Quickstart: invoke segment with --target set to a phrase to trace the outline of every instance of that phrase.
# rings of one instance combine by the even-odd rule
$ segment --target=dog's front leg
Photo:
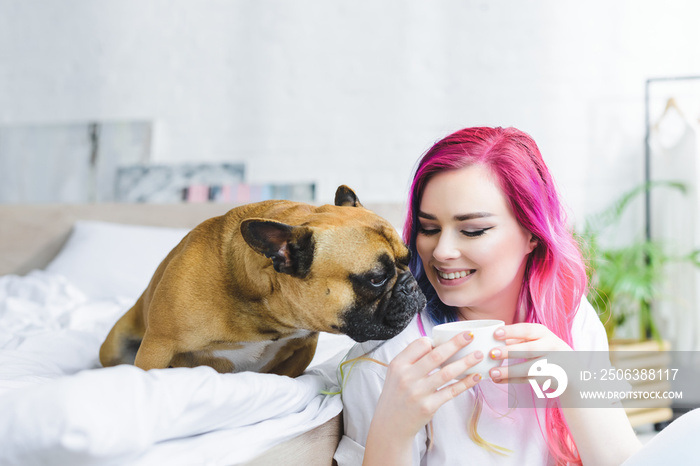
[[[278,354],[279,359],[275,364],[270,367],[264,369],[265,372],[292,377],[296,377],[302,373],[312,360],[316,349],[318,336],[302,339],[296,339],[289,342],[286,346],[282,348]]]
[[[144,370],[165,368],[169,367],[173,358],[176,353],[176,350],[171,339],[152,335],[147,331],[144,336],[135,358],[134,365]]]

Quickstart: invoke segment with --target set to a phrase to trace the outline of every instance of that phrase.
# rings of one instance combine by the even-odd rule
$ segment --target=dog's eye
[[[388,277],[386,276],[380,276],[376,277],[372,277],[368,279],[371,285],[378,288],[382,286],[388,281]]]

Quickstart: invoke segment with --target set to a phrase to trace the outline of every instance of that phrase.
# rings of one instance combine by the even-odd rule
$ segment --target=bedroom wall
[[[602,207],[616,194],[642,180],[644,80],[653,76],[696,74],[700,69],[700,30],[696,26],[700,4],[691,0],[564,1],[414,0],[359,1],[339,0],[138,1],[38,0],[0,0],[0,126],[35,125],[96,121],[152,121],[151,162],[158,163],[205,161],[245,162],[249,182],[316,182],[319,201],[329,201],[338,183],[353,185],[364,201],[403,201],[416,158],[434,141],[450,131],[469,125],[514,125],[535,136],[577,220]],[[656,97],[654,110],[658,115],[666,97]]]

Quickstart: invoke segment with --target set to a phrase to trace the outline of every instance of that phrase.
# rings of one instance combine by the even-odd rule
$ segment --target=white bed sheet
[[[34,270],[29,276],[0,276],[0,465],[50,464],[61,465],[148,465],[235,464],[248,461],[273,446],[320,425],[338,414],[343,406],[338,395],[322,395],[321,390],[337,391],[336,367],[353,341],[344,336],[322,334],[316,357],[305,374],[295,379],[275,375],[254,373],[220,374],[207,367],[143,371],[130,365],[101,369],[98,360],[99,347],[115,320],[132,305],[132,298],[91,299],[60,274]]]

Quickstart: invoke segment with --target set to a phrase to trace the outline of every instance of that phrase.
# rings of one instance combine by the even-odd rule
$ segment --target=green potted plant
[[[641,340],[662,340],[651,307],[652,300],[659,295],[663,266],[673,261],[690,261],[699,266],[700,249],[683,256],[674,256],[669,254],[663,243],[642,237],[622,246],[612,246],[603,244],[602,237],[618,224],[633,200],[648,190],[663,187],[677,190],[686,193],[686,187],[683,183],[669,181],[643,184],[627,192],[606,209],[586,220],[583,230],[577,234],[584,254],[589,266],[588,270],[590,287],[589,300],[600,316],[610,340],[616,338],[616,331],[636,315],[639,326],[638,335]]]
[[[671,348],[670,344],[661,337],[653,312],[652,302],[660,296],[664,265],[674,261],[689,261],[700,267],[700,249],[683,256],[671,256],[663,243],[646,239],[644,235],[622,246],[611,246],[603,242],[604,235],[617,226],[633,200],[648,190],[663,187],[686,193],[686,185],[676,182],[655,182],[638,186],[623,195],[604,211],[587,219],[582,231],[577,234],[584,256],[588,261],[588,269],[590,288],[588,299],[599,315],[606,329],[610,345],[612,365],[619,367],[653,370],[666,368],[668,363],[654,355]],[[636,426],[651,423],[659,425],[673,418],[669,400],[665,405],[647,409],[633,408],[626,409],[631,425]],[[638,324],[638,338],[623,340],[617,338],[617,331],[636,317]],[[632,389],[643,390],[646,381],[631,381]]]

